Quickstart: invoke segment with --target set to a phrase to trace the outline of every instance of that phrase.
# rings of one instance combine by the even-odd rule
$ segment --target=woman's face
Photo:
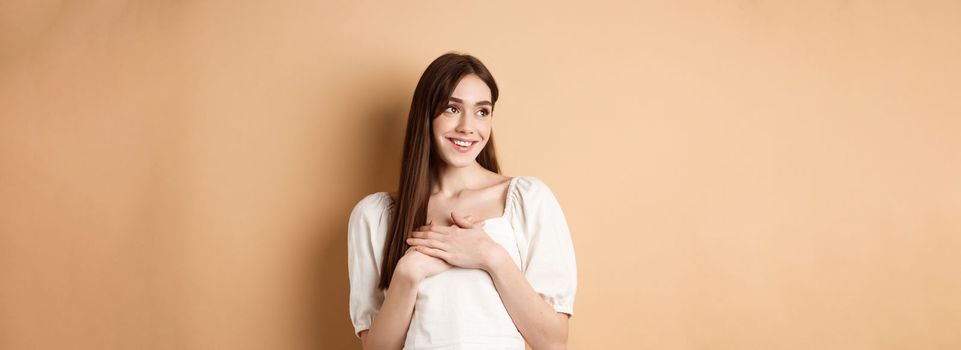
[[[491,92],[486,83],[474,74],[468,74],[461,79],[456,86],[446,107],[440,115],[433,119],[432,124],[435,149],[438,155],[446,164],[456,167],[464,167],[472,164],[480,152],[486,145],[491,133],[492,106],[491,99]]]

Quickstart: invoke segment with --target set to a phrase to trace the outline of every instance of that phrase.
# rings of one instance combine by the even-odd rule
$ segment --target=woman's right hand
[[[401,257],[395,269],[395,273],[398,273],[414,282],[419,282],[426,278],[450,269],[453,266],[441,259],[430,256],[417,251],[413,247],[409,247],[404,256]]]

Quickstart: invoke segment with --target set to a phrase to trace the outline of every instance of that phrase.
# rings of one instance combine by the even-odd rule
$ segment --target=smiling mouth
[[[448,139],[456,150],[463,152],[467,152],[471,149],[473,145],[477,143],[477,141],[469,141],[451,138]]]

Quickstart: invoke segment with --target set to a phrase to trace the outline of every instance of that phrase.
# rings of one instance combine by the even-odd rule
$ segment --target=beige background
[[[350,208],[367,193],[391,189],[397,179],[403,126],[416,80],[432,59],[451,49],[475,54],[491,68],[503,92],[495,114],[495,131],[505,174],[539,176],[553,188],[569,218],[578,256],[580,284],[570,338],[571,349],[961,349],[961,3],[904,1],[735,1],[615,3],[557,2],[423,2],[415,5],[348,1],[268,1],[242,4],[232,1],[4,1],[0,2],[0,349],[357,349],[347,313],[346,223]]]

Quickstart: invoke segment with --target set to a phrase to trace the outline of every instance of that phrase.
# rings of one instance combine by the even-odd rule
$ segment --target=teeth
[[[458,140],[453,140],[453,142],[457,145],[464,147],[469,147],[473,142],[464,141]]]

